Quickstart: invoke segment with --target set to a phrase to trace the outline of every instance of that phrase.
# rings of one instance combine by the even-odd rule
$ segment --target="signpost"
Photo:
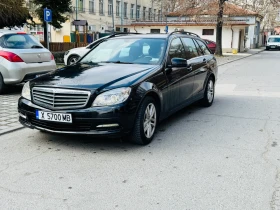
[[[52,21],[52,10],[50,9],[45,8],[44,11],[44,21],[46,22],[47,40],[46,39],[47,45],[48,50],[49,48],[49,36],[48,27],[48,23]]]

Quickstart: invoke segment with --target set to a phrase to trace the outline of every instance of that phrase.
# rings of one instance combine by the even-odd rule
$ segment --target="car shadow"
[[[95,137],[87,135],[75,135],[55,134],[44,132],[38,131],[37,141],[40,141],[40,144],[46,144],[51,145],[55,147],[59,146],[78,149],[83,150],[88,150],[91,152],[97,150],[104,151],[121,151],[125,152],[146,149],[155,145],[157,145],[157,136],[161,132],[166,132],[171,125],[178,122],[182,119],[187,117],[191,114],[203,108],[198,104],[200,103],[195,103],[175,113],[166,119],[161,122],[160,123],[155,134],[155,137],[152,143],[146,146],[136,145],[129,142],[124,138],[105,138]]]
[[[17,85],[7,85],[5,88],[3,95],[12,95],[21,94],[22,88],[23,88],[23,84],[19,84]]]

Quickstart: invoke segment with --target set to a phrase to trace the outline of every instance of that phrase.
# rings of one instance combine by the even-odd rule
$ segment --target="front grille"
[[[75,90],[56,88],[48,88],[34,87],[32,90],[32,98],[34,103],[43,107],[48,108],[53,110],[70,109],[82,108],[85,107],[88,102],[90,96],[90,92],[88,91]]]
[[[79,132],[86,131],[90,131],[91,129],[91,123],[89,122],[76,122],[72,124],[60,123],[47,121],[39,120],[34,117],[29,117],[29,119],[32,125],[47,129],[57,131],[69,131],[76,132],[81,131]]]

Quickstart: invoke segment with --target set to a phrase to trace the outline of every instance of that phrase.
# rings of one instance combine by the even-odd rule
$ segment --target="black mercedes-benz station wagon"
[[[133,143],[145,145],[152,141],[159,121],[167,117],[182,108],[198,100],[205,106],[211,106],[214,99],[215,83],[217,79],[217,62],[204,42],[195,34],[188,32],[174,32],[170,34],[133,34],[125,36],[117,36],[103,41],[84,56],[75,64],[62,68],[41,76],[25,84],[18,104],[19,120],[24,126],[54,133],[83,134],[101,136],[125,136]]]

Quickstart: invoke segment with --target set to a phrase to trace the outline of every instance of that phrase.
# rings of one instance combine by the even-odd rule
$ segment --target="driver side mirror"
[[[187,67],[188,63],[186,59],[180,58],[175,58],[177,57],[171,59],[171,67],[179,68],[182,67]]]

